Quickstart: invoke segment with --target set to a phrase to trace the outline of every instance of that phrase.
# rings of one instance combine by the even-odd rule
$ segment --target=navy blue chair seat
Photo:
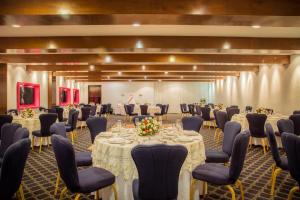
[[[224,163],[228,162],[230,157],[229,156],[229,155],[222,151],[206,150],[206,158],[205,162],[210,163]]]
[[[197,166],[193,171],[192,174],[193,178],[197,179],[217,185],[221,185],[234,184],[235,182],[235,180],[230,179],[229,172],[229,168],[225,167],[224,166],[224,165],[216,163],[205,163],[207,164]]]

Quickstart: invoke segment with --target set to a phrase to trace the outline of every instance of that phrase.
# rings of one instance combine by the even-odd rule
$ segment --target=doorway
[[[88,88],[88,103],[102,104],[101,103],[101,85],[89,85]]]

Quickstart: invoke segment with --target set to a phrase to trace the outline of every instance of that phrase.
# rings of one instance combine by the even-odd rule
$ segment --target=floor
[[[37,200],[58,199],[60,196],[54,196],[54,188],[57,170],[56,163],[51,147],[44,147],[41,153],[39,155],[37,147],[34,151],[31,151],[27,162],[23,178],[23,183],[25,198],[27,200]],[[270,195],[270,184],[271,166],[273,162],[270,151],[265,155],[264,155],[261,147],[252,147],[248,152],[242,173],[239,179],[242,181],[245,191],[245,199],[258,199],[263,200],[272,199]],[[285,200],[289,191],[296,183],[289,175],[287,172],[283,172],[277,177],[276,194],[274,199],[279,200]],[[231,199],[231,196],[225,187],[221,187],[212,185],[208,185],[208,194],[204,199]],[[91,142],[88,129],[84,129],[83,131],[78,130],[78,139],[74,145],[76,150],[81,151],[86,151],[87,147],[91,145]],[[200,133],[203,135],[206,148],[216,149],[220,149],[222,145],[216,145],[213,139],[214,130],[209,130],[206,128],[202,128]],[[173,123],[181,116],[173,114],[170,114],[167,120],[164,120],[164,124]],[[118,119],[125,120],[125,118],[121,116],[111,116],[108,123],[109,127],[115,123]],[[90,195],[81,196],[81,199],[95,199]],[[295,199],[300,199],[300,194],[297,194]],[[72,195],[68,195],[65,199],[71,199]],[[59,187],[63,189],[63,182]],[[239,193],[236,199],[240,199]]]

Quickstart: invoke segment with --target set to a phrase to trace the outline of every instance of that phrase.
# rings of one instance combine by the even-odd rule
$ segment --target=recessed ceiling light
[[[58,10],[58,14],[63,15],[67,15],[71,14],[71,11],[69,9],[65,8],[61,8]]]
[[[127,81],[131,82],[133,80],[130,79]]]
[[[163,80],[159,79],[158,82],[161,82]]]
[[[48,49],[57,49],[57,46],[53,43],[49,43],[48,45]]]
[[[185,77],[181,76],[179,77],[182,79]]]
[[[145,70],[146,68],[146,66],[144,64],[142,67],[142,70]]]
[[[106,63],[110,63],[112,60],[111,56],[105,56],[104,61]]]
[[[110,79],[110,76],[107,76],[107,79]]]
[[[147,76],[144,76],[145,81],[147,78]]]
[[[118,73],[119,76],[123,74],[122,73],[120,70]]]
[[[95,70],[95,66],[94,65],[90,65],[89,67],[90,71],[94,71]]]
[[[134,27],[139,27],[140,25],[140,23],[139,22],[135,22],[131,25]]]
[[[12,27],[14,28],[18,28],[22,26],[18,24],[17,24],[13,24]]]
[[[193,67],[193,70],[197,70],[197,66],[195,64]]]
[[[138,48],[144,48],[143,45],[142,41],[137,41],[135,47],[136,48],[140,49]]]
[[[252,25],[252,28],[257,29],[261,28],[261,26],[259,25]]]
[[[230,43],[228,42],[226,42],[224,43],[222,48],[225,49],[230,49],[231,47]]]
[[[175,56],[170,56],[169,58],[169,62],[174,63],[176,60]]]
[[[163,73],[166,75],[169,73],[167,71]]]

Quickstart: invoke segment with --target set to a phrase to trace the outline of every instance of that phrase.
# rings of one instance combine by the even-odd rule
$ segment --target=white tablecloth
[[[205,149],[202,136],[198,133],[194,136],[183,136],[183,132],[179,132],[174,129],[163,129],[157,136],[147,137],[138,136],[135,129],[125,129],[123,128],[119,131],[113,131],[113,137],[103,137],[103,132],[96,137],[92,150],[93,164],[96,167],[100,167],[110,171],[116,176],[116,183],[119,199],[129,200],[133,200],[132,189],[132,181],[138,177],[137,171],[133,160],[131,156],[131,151],[133,147],[139,144],[154,144],[165,143],[171,145],[179,144],[185,146],[188,150],[188,155],[182,167],[179,179],[179,183],[178,200],[185,200],[189,199],[189,195],[192,170],[198,165],[205,162]],[[116,138],[125,138],[129,142],[126,144],[110,144],[109,139]],[[101,193],[103,199],[113,199],[110,189],[103,189]],[[179,142],[175,139],[179,137],[189,137],[193,139],[189,142]],[[195,199],[198,199],[199,190],[196,190],[195,195]],[[166,135],[171,132],[176,135],[170,136]],[[201,191],[200,186],[200,182],[197,188]]]
[[[270,123],[273,128],[274,132],[278,131],[277,122],[278,120],[283,119],[288,119],[288,116],[277,113],[276,114],[270,115],[268,115],[266,122],[266,123]],[[237,114],[232,117],[231,121],[235,121],[241,124],[242,128],[242,130],[249,130],[249,126],[247,118],[245,113],[241,113],[243,114]],[[252,143],[255,145],[261,145],[261,140],[254,138],[252,138]],[[281,138],[277,136],[276,135],[277,146],[281,148],[282,146]]]

